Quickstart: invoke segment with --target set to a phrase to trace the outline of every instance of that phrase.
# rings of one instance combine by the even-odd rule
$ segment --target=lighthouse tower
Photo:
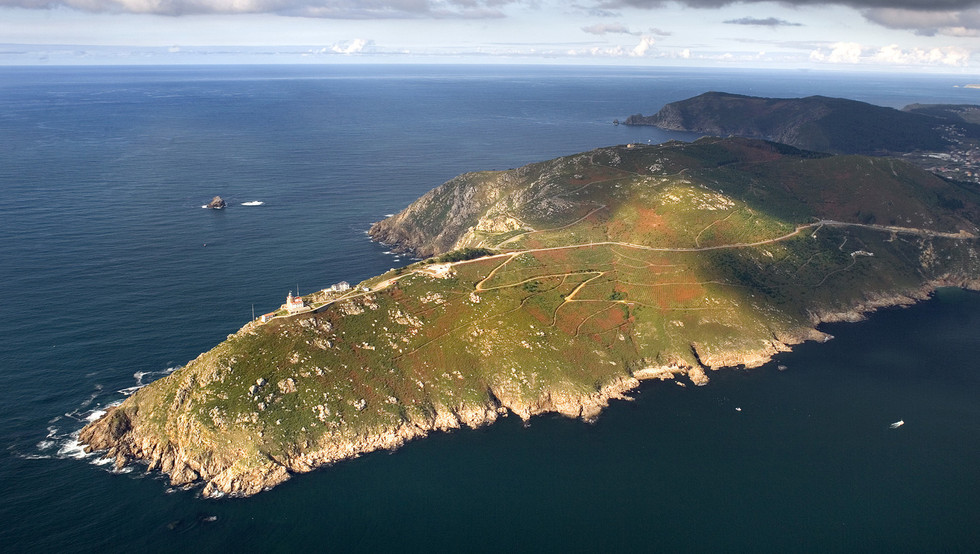
[[[296,313],[303,310],[304,306],[304,300],[300,297],[293,297],[291,290],[287,296],[286,304],[286,308],[289,313]]]

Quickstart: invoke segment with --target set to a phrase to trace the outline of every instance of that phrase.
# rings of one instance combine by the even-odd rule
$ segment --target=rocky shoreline
[[[513,414],[525,421],[537,415],[555,413],[592,422],[614,400],[629,400],[627,394],[637,388],[643,380],[668,380],[686,376],[694,385],[705,385],[710,380],[706,372],[733,367],[758,367],[772,360],[773,356],[805,341],[825,341],[833,338],[815,328],[821,323],[862,321],[870,313],[887,307],[908,306],[927,299],[938,287],[954,287],[980,291],[980,279],[948,276],[898,294],[873,295],[849,310],[810,312],[812,326],[773,339],[754,351],[707,352],[692,344],[701,365],[675,361],[663,366],[644,367],[613,380],[594,393],[584,394],[546,392],[532,402],[526,402],[505,387],[488,389],[488,402],[478,405],[436,406],[428,418],[411,417],[394,426],[379,427],[369,432],[354,433],[341,429],[327,435],[317,444],[291,444],[285,455],[255,466],[243,466],[239,458],[220,453],[184,414],[168,424],[168,434],[176,440],[159,436],[142,422],[138,404],[130,401],[108,409],[101,418],[85,427],[80,433],[79,442],[87,452],[99,452],[104,458],[113,459],[117,468],[136,462],[145,463],[147,472],[159,471],[170,476],[171,484],[178,487],[203,482],[202,496],[249,496],[275,486],[298,474],[375,451],[396,449],[410,441],[438,431],[446,432],[464,427],[477,428],[491,424],[501,417]],[[190,452],[192,444],[198,454]]]

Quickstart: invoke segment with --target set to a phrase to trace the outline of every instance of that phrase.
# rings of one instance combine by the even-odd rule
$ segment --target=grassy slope
[[[170,376],[138,391],[123,407],[137,415],[140,433],[162,443],[180,444],[187,454],[248,468],[293,456],[312,446],[434,418],[438,412],[500,402],[514,409],[556,395],[588,395],[647,366],[749,363],[773,353],[775,338],[791,341],[812,324],[813,314],[848,310],[870,298],[907,291],[948,275],[980,276],[975,241],[890,233],[863,227],[815,227],[793,232],[820,217],[866,224],[870,213],[877,222],[949,232],[975,230],[977,191],[956,188],[898,161],[814,156],[769,143],[711,139],[688,145],[604,149],[535,166],[530,186],[501,188],[491,209],[509,213],[527,224],[525,230],[469,235],[475,246],[502,246],[504,254],[456,263],[449,278],[423,274],[424,262],[364,282],[369,287],[398,276],[397,284],[335,303],[321,311],[249,326]],[[778,239],[755,247],[727,247]],[[429,222],[418,228],[443,233]]]

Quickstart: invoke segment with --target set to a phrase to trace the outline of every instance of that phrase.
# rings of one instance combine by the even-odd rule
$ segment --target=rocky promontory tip
[[[203,495],[252,495],[303,472],[379,449],[392,449],[434,431],[486,425],[509,413],[524,419],[551,412],[592,422],[606,406],[649,378],[705,385],[712,371],[733,366],[758,367],[799,342],[828,340],[816,327],[823,321],[859,320],[867,310],[924,299],[935,286],[980,287],[980,194],[894,159],[820,155],[761,140],[705,138],[694,142],[608,147],[510,170],[470,173],[451,180],[373,228],[371,235],[400,249],[432,257],[349,286],[329,288],[300,298],[301,310],[289,310],[293,303],[250,323],[179,370],[139,390],[80,432],[80,442],[123,465],[137,460],[169,475],[173,484],[203,483]]]
[[[211,209],[217,210],[224,209],[227,205],[224,199],[219,196],[215,196],[206,206],[206,208]]]

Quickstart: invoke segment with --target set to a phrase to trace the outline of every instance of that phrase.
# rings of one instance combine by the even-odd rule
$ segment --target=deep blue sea
[[[615,402],[594,425],[545,415],[524,426],[513,416],[488,428],[443,434],[307,474],[253,498],[207,500],[136,468],[119,474],[78,451],[73,436],[93,413],[214,346],[253,317],[279,306],[289,291],[306,293],[341,280],[356,282],[410,260],[396,258],[364,235],[370,223],[399,210],[429,189],[464,171],[507,168],[612,144],[696,138],[688,134],[612,125],[612,121],[710,90],[769,96],[836,95],[898,108],[912,102],[980,103],[980,90],[961,87],[980,78],[638,68],[398,66],[0,68],[0,550],[5,552],[232,551],[424,551],[953,552],[977,551],[980,536],[980,295],[947,290],[915,308],[881,312],[865,323],[825,326],[837,338],[826,344],[805,344],[765,368],[715,372],[706,388],[645,383],[632,402]],[[216,194],[231,204],[219,213],[200,208]]]

